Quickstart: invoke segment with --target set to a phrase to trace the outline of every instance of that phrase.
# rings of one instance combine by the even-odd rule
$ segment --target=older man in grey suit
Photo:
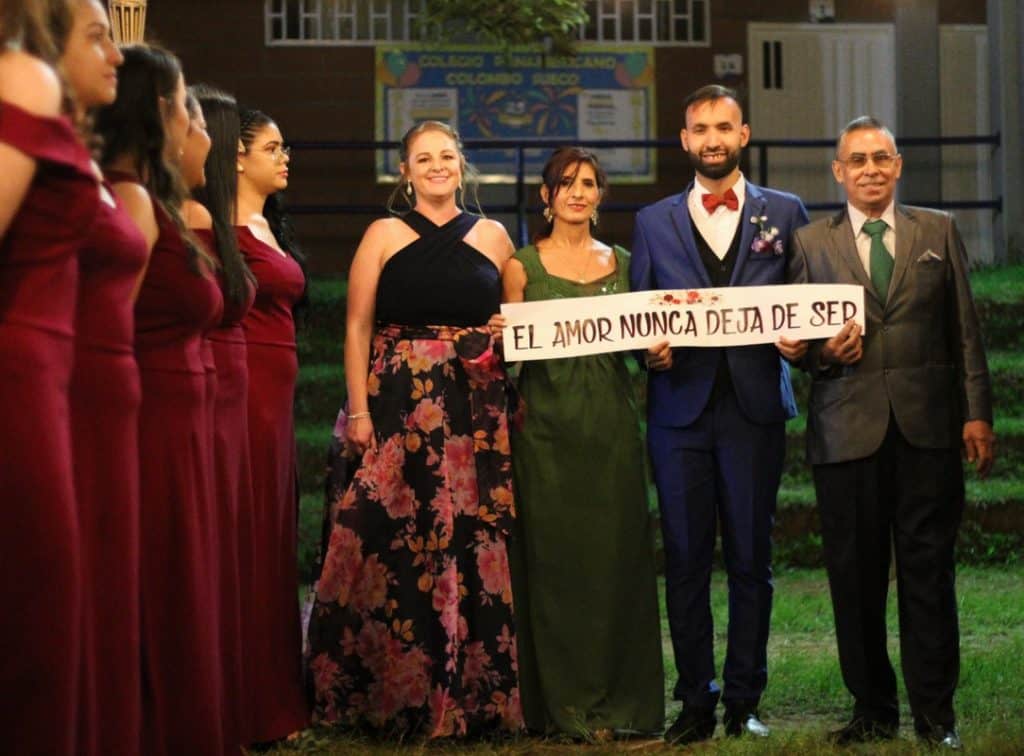
[[[836,215],[796,230],[788,278],[793,282],[861,284],[865,290],[866,326],[864,332],[851,321],[832,339],[811,343],[802,364],[813,376],[807,423],[807,454],[813,469],[843,677],[855,700],[853,719],[830,737],[840,744],[895,737],[898,728],[897,679],[887,653],[885,617],[890,553],[895,552],[903,672],[917,736],[932,745],[959,749],[952,699],[959,675],[959,638],[954,582],[954,546],[965,500],[960,448],[984,477],[995,455],[989,375],[969,284],[967,255],[954,221],[948,213],[894,203],[894,192],[903,167],[891,132],[872,117],[852,121],[839,136],[832,172],[847,194],[847,207]]]

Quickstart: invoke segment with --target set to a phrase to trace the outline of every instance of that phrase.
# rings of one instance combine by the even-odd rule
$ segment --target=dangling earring
[[[599,217],[597,209],[595,207],[590,218],[592,225],[596,227],[598,223],[598,219]]]
[[[542,214],[545,220],[549,223],[553,223],[553,214],[549,205],[545,205],[544,210],[543,208]]]
[[[407,196],[411,197],[413,193],[413,190],[411,185],[411,181],[406,184],[405,192]]]

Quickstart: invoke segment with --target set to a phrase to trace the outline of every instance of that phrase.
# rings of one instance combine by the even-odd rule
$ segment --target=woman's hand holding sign
[[[645,364],[648,369],[659,371],[667,370],[671,368],[673,363],[672,350],[667,340],[659,343],[647,349],[645,356]]]
[[[494,313],[489,319],[487,325],[491,332],[493,338],[497,343],[502,341],[503,330],[506,325],[506,317],[500,313]]]

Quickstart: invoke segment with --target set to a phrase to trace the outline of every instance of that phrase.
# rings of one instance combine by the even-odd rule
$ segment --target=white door
[[[749,121],[754,139],[834,139],[839,129],[859,115],[874,115],[898,133],[896,120],[894,32],[892,24],[771,24],[753,23],[748,25],[749,89]],[[796,193],[807,203],[842,202],[842,191],[832,178],[830,166],[834,151],[832,147],[817,148],[768,148],[768,186]],[[752,180],[757,180],[759,164],[756,150],[751,153]]]
[[[983,135],[991,132],[989,96],[987,27],[979,25],[944,25],[940,29],[941,136]],[[942,146],[942,200],[947,201],[989,199],[992,195],[992,148],[988,146]],[[992,263],[994,258],[993,237],[993,210],[956,210],[955,215],[973,265]]]

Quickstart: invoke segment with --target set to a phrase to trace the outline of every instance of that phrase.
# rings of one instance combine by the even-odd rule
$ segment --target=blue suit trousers
[[[743,413],[732,390],[717,392],[694,422],[686,427],[648,426],[648,443],[659,499],[665,555],[667,609],[678,676],[674,697],[690,707],[714,709],[722,692],[716,681],[710,589],[716,529],[720,524],[723,552],[728,578],[728,642],[723,673],[724,702],[756,706],[767,682],[767,645],[773,590],[771,566],[771,533],[785,453],[785,423],[754,424]]]

